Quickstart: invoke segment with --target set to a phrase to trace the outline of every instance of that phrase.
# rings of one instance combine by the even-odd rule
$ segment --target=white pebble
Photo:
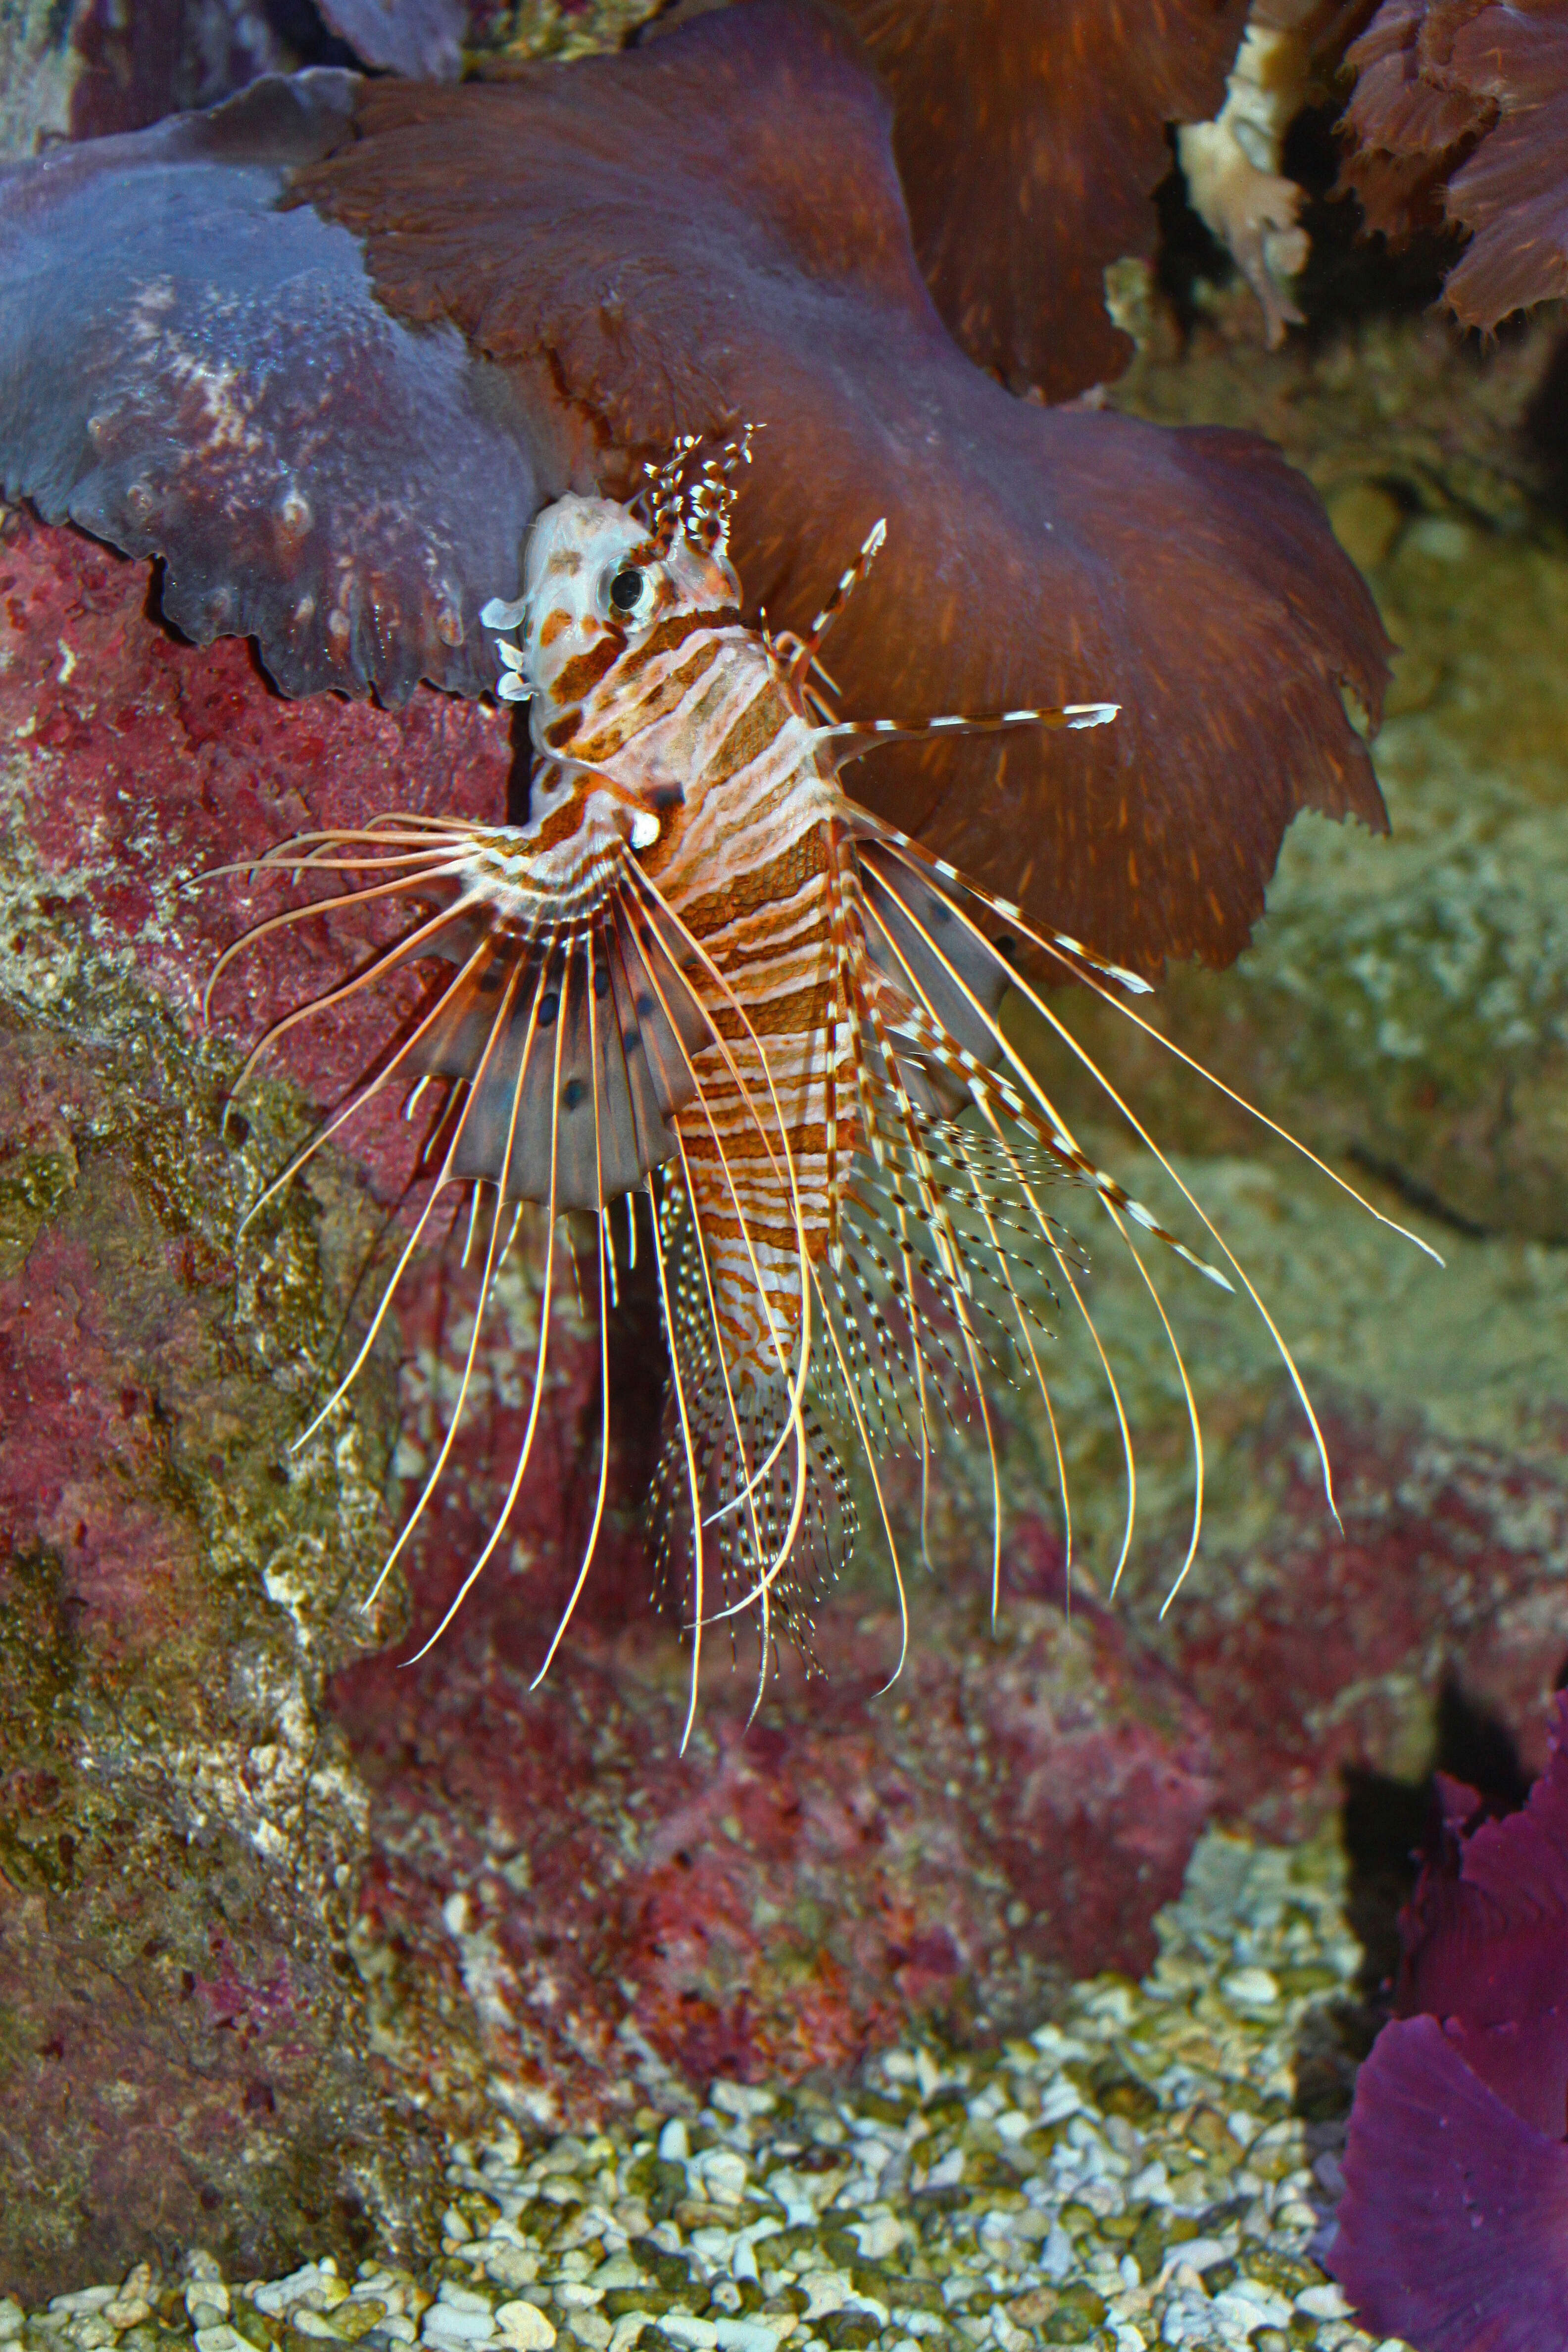
[[[1214,2299],[1215,2313],[1248,2330],[1262,2323],[1288,2329],[1291,2315],[1290,2305],[1270,2290],[1251,2279],[1240,2278]]]
[[[483,2256],[483,2265],[486,2274],[496,2284],[504,2287],[518,2287],[532,2284],[537,2277],[541,2256],[537,2252],[516,2246],[503,2243],[487,2247]]]
[[[501,2305],[494,2315],[503,2344],[513,2352],[549,2352],[556,2340],[556,2330],[545,2314],[533,2304],[524,2301],[513,2301]]]
[[[1040,2266],[1046,2277],[1054,2282],[1066,2278],[1072,2269],[1075,2258],[1072,2240],[1058,2221],[1053,2220],[1040,2252]]]
[[[1043,2095],[1038,2116],[1038,2125],[1045,2126],[1062,2121],[1082,2109],[1085,2104],[1076,2084],[1063,2074],[1051,2084]]]
[[[715,2147],[703,2152],[691,2160],[691,2172],[711,2201],[722,2204],[738,2204],[743,2197],[749,2170],[743,2158],[732,2149]]]
[[[422,2331],[423,2342],[437,2347],[437,2352],[461,2352],[461,2347],[487,2342],[495,2332],[493,2314],[488,2307],[481,2314],[464,2311],[438,2303],[426,2314]]]
[[[850,2298],[849,2282],[841,2272],[810,2272],[800,2278],[797,2284],[808,2299],[805,2319],[808,2323],[841,2310]]]
[[[773,2092],[720,2078],[713,2084],[710,2095],[710,2104],[717,2110],[739,2117],[759,2117],[771,2112],[776,2105],[776,2095]]]
[[[896,2252],[910,2235],[907,2224],[892,2213],[878,2216],[868,2221],[851,2225],[851,2233],[855,2236],[863,2256],[868,2261],[883,2261]]]
[[[1246,1966],[1231,1971],[1222,1980],[1221,1992],[1234,2007],[1248,2010],[1273,2007],[1280,1998],[1279,1983],[1269,1969],[1258,1966]]]
[[[455,2311],[489,2319],[493,2316],[492,2306],[489,2299],[475,2290],[449,2280],[442,2283],[437,2293],[437,2305]]]
[[[324,2263],[308,2263],[283,2278],[258,2287],[251,2297],[257,2308],[268,2316],[281,2317],[310,2295],[318,2305],[342,2299],[343,2291],[334,2266],[330,2272]]]
[[[1310,2317],[1327,2320],[1352,2316],[1352,2309],[1338,2284],[1330,2282],[1303,2291],[1295,2297],[1295,2309]]]
[[[658,2147],[658,2158],[664,2161],[687,2162],[690,2154],[689,2140],[685,2119],[678,2116],[668,2118],[661,2128]]]
[[[708,2352],[719,2344],[719,2328],[716,2323],[681,2313],[667,2312],[658,2323],[664,2334],[674,2342],[690,2347],[690,2352]]]

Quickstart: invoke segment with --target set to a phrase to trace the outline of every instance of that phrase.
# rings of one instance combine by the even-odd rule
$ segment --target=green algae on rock
[[[281,1234],[233,1249],[237,1186],[218,1133],[213,1076],[158,1005],[120,977],[82,974],[43,1019],[6,1025],[2,1121],[19,1174],[5,1219],[3,1486],[7,1561],[0,1584],[0,2086],[10,2188],[0,2221],[0,2273],[37,2293],[198,2238],[247,2263],[287,2260],[306,2235],[356,2252],[377,2228],[408,2242],[427,2199],[430,2160],[413,2119],[398,2111],[369,2048],[347,1947],[350,1900],[367,1836],[363,1792],[318,1709],[325,1672],[388,1626],[360,1612],[384,1540],[379,1486],[389,1433],[384,1381],[332,1435],[289,1461],[299,1387],[316,1379],[341,1307],[342,1267],[323,1271],[312,1210],[301,1201]]]

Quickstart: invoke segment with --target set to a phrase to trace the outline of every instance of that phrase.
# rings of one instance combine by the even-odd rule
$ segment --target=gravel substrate
[[[1306,2124],[1296,2113],[1300,2060],[1329,2003],[1348,1996],[1362,1954],[1342,1916],[1342,1864],[1329,1844],[1281,1852],[1210,1832],[1195,1853],[1182,1899],[1161,1917],[1162,1958],[1142,1986],[1104,1978],[1076,1989],[1060,2021],[979,2056],[918,2042],[880,2053],[847,2095],[714,2083],[708,2105],[680,2116],[642,2109],[630,2129],[526,2147],[508,2126],[487,2147],[452,2149],[443,2252],[419,2273],[368,2262],[348,2280],[329,2258],[276,2282],[225,2283],[209,2255],[192,2253],[180,2284],[158,2286],[148,2273],[58,2297],[40,2314],[0,2299],[0,2345],[19,2338],[29,2352],[320,2352],[323,2342],[499,2352],[950,2352],[1047,2345],[1136,2352],[1153,2343],[1289,2352],[1370,2346],[1310,2253],[1336,2191],[1342,2124]]]

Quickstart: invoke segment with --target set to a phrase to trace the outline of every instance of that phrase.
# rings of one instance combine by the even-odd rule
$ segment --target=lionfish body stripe
[[[1142,1226],[1229,1287],[1087,1158],[1003,1032],[997,1012],[1018,975],[995,937],[996,919],[1076,978],[1122,977],[1074,941],[1037,937],[1006,907],[850,802],[838,769],[879,740],[928,731],[1105,724],[1116,706],[1098,703],[975,719],[840,721],[818,685],[821,639],[883,542],[879,523],[804,639],[748,629],[726,540],[742,443],[704,459],[688,438],[633,506],[567,496],[540,516],[528,542],[521,597],[489,605],[504,700],[528,700],[536,760],[529,823],[507,827],[408,814],[279,847],[269,866],[353,877],[334,904],[398,894],[424,911],[412,935],[327,999],[333,1003],[412,954],[449,967],[425,1012],[359,1096],[439,1077],[447,1090],[425,1146],[432,1203],[450,1185],[471,1191],[484,1266],[468,1361],[522,1203],[597,1212],[601,1324],[616,1281],[610,1204],[647,1192],[673,1382],[656,1496],[660,1557],[671,1564],[676,1528],[689,1536],[694,1660],[711,1616],[756,1608],[764,1668],[773,1622],[805,1635],[815,1586],[843,1559],[856,1533],[850,1487],[816,1410],[820,1402],[864,1455],[890,1545],[879,1458],[910,1445],[927,1467],[937,1422],[973,1403],[989,1437],[984,1380],[997,1364],[1024,1364],[1056,1433],[1037,1321],[1042,1271],[1072,1295],[1110,1379],[1133,1480],[1127,1421],[1080,1287],[1081,1259],[1039,1196],[1056,1180],[1089,1187],[1121,1231]],[[523,1479],[539,1403],[535,1400],[511,1487],[463,1591],[495,1550]],[[423,1509],[455,1436],[456,1416],[414,1517]],[[606,1393],[596,1531],[603,1510],[610,1400]],[[311,913],[308,899],[257,930]]]

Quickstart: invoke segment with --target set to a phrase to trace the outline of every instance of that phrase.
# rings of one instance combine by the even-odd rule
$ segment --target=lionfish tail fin
[[[735,1381],[715,1365],[681,1415],[673,1395],[667,1403],[651,1498],[657,1600],[687,1631],[752,1616],[757,1627],[763,1672],[768,1653],[783,1639],[793,1644],[808,1665],[812,1663],[816,1609],[851,1559],[859,1521],[851,1486],[835,1445],[809,1404],[792,1414],[789,1386],[778,1378]],[[691,1525],[694,1495],[701,1519]]]

